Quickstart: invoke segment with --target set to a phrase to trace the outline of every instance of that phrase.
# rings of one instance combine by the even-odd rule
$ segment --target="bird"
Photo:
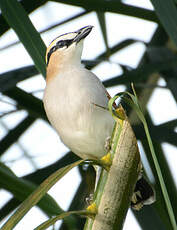
[[[46,55],[46,85],[43,98],[44,106],[48,119],[59,135],[61,140],[70,150],[83,159],[90,159],[97,160],[103,157],[107,153],[107,149],[105,145],[107,139],[111,136],[115,122],[111,114],[107,109],[110,96],[106,89],[100,80],[95,74],[84,67],[81,63],[81,59],[84,39],[89,35],[94,26],[88,25],[76,31],[63,34],[54,39],[47,48]],[[154,191],[142,176],[135,187],[136,197],[137,198],[135,202],[132,201],[132,207],[136,207],[139,203],[143,204],[146,203],[150,204],[154,202]],[[143,197],[145,193],[145,200]]]

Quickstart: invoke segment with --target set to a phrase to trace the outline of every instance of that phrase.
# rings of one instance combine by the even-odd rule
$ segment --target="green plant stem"
[[[172,225],[174,230],[176,230],[177,228],[177,227],[176,223],[175,218],[171,204],[168,194],[163,177],[161,171],[160,167],[158,163],[157,157],[156,157],[152,141],[150,137],[150,135],[148,127],[146,121],[143,122],[143,123],[146,135],[150,149],[151,150],[152,156],[157,173],[161,187],[162,191],[165,201],[166,206],[168,211],[171,222]]]
[[[84,230],[121,230],[126,216],[127,211],[130,205],[130,201],[134,190],[134,186],[137,180],[138,175],[140,170],[140,158],[138,149],[136,139],[127,118],[125,120],[121,121],[117,118],[115,127],[112,138],[111,155],[113,157],[112,164],[108,172],[103,169],[98,184],[96,192],[94,195],[95,196],[94,201],[97,206],[98,210],[97,214],[94,220],[90,219],[87,220]]]

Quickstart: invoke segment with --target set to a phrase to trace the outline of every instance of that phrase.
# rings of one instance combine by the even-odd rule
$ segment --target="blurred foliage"
[[[37,32],[27,16],[27,15],[41,7],[49,1],[43,0],[21,0],[20,3],[15,0],[1,0],[0,5],[2,12],[0,16],[0,36],[4,35],[11,27],[17,33],[20,42],[22,42],[35,64],[0,74],[0,92],[15,101],[15,109],[12,111],[1,113],[1,117],[4,117],[10,113],[24,110],[28,113],[26,117],[12,129],[8,130],[7,134],[0,140],[0,156],[7,153],[7,150],[17,143],[19,137],[25,133],[38,118],[47,120],[43,107],[42,101],[33,95],[19,88],[17,83],[41,73],[45,76],[45,67],[44,63],[45,47],[40,37],[40,33],[56,28],[91,12],[96,12],[102,33],[103,39],[105,43],[106,51],[100,54],[93,60],[84,60],[83,62],[88,69],[92,69],[98,65],[124,49],[138,42],[145,44],[145,51],[136,69],[131,69],[126,66],[121,65],[123,73],[118,76],[113,76],[109,79],[103,82],[106,87],[117,86],[115,85],[122,84],[130,91],[130,83],[134,82],[140,101],[143,107],[154,144],[156,153],[164,178],[173,208],[177,220],[177,200],[176,196],[177,192],[174,180],[161,145],[167,143],[177,147],[177,134],[175,130],[177,119],[159,125],[155,125],[147,108],[147,104],[153,92],[159,87],[158,81],[161,77],[167,84],[163,87],[171,92],[171,96],[177,103],[177,48],[177,10],[175,1],[169,0],[164,3],[163,0],[153,0],[151,1],[155,9],[154,11],[127,4],[123,1],[89,0],[88,1],[56,0],[55,2],[61,3],[83,8],[83,12],[73,16],[67,15],[66,19]],[[0,165],[0,187],[9,191],[13,194],[13,198],[8,201],[0,210],[0,217],[1,221],[5,217],[19,205],[29,192],[31,182],[31,188],[39,184],[48,176],[59,168],[78,160],[78,157],[70,152],[55,163],[47,166],[21,178],[17,178],[9,168],[3,164]],[[153,205],[145,207],[139,212],[133,212],[142,229],[161,230],[172,229],[168,216],[167,210],[163,200],[160,187],[157,176],[149,150],[142,125],[137,120],[134,112],[127,108],[128,113],[134,129],[137,138],[141,143],[145,152],[155,178],[154,186],[156,191],[157,200]],[[157,27],[150,41],[146,44],[141,41],[129,38],[116,44],[110,48],[107,37],[107,30],[108,24],[105,17],[105,12],[112,12],[116,14],[125,15],[157,23]],[[74,210],[82,209],[85,205],[84,198],[89,195],[93,188],[94,174],[92,167],[84,168],[80,165],[79,169],[82,180],[74,197],[69,209]],[[72,228],[66,221],[61,225],[60,229],[64,230],[69,229],[82,229],[85,219],[76,218],[72,223]],[[57,209],[52,199],[49,208],[38,205],[49,216],[53,213],[58,213]],[[23,189],[23,195],[21,195],[20,190],[14,188],[20,185]],[[164,109],[169,109],[168,105],[164,105]],[[8,45],[3,48],[8,50]],[[3,180],[5,175],[7,176],[5,181]],[[51,197],[47,197],[49,203]],[[159,103],[162,103],[159,98]],[[9,45],[12,46],[17,43]]]

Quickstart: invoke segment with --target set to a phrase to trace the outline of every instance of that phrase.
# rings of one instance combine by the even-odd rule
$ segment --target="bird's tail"
[[[134,191],[131,201],[131,207],[136,210],[140,210],[144,205],[149,205],[155,202],[156,199],[155,192],[151,185],[147,182],[145,178],[141,175],[139,179],[137,181]]]

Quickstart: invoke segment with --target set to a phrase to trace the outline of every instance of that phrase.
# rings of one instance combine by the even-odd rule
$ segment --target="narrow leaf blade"
[[[3,15],[7,21],[8,23],[14,30],[25,47],[29,54],[32,58],[37,68],[42,75],[45,76],[45,52],[46,48],[39,34],[36,30],[28,17],[27,13],[25,11],[19,2],[15,0],[1,0],[0,3],[1,10]]]
[[[165,5],[163,0],[151,0],[152,3],[155,8],[156,13],[158,16],[160,20],[166,31],[171,38],[174,42],[177,47],[177,11],[176,6],[174,1],[172,0],[165,1]]]
[[[33,192],[21,205],[17,210],[2,227],[1,230],[13,229],[16,225],[23,217],[35,204],[39,202],[39,201],[52,186],[59,180],[68,172],[74,167],[78,165],[84,161],[85,160],[80,160],[73,163],[58,170],[50,176]]]

